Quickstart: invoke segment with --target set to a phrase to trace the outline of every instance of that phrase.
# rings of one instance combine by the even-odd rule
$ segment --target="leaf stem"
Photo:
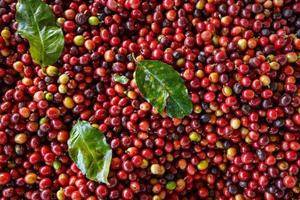
[[[138,62],[133,52],[131,55],[135,63],[137,63]]]

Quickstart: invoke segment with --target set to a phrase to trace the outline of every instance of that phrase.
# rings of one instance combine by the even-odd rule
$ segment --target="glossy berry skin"
[[[0,172],[0,184],[3,185],[7,185],[5,184],[9,183],[10,179],[11,179],[10,174],[6,172],[2,172],[1,174]]]

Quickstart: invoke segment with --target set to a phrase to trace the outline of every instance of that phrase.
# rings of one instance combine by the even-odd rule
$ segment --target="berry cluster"
[[[296,0],[105,0],[46,0],[64,32],[65,46],[63,53],[55,65],[42,68],[33,62],[29,53],[29,43],[17,34],[16,9],[17,0],[0,0],[0,180],[0,200],[14,200],[23,199],[41,200],[55,199],[92,200],[101,199],[180,200],[214,199],[221,200],[300,199],[300,83],[300,2]],[[166,115],[160,115],[141,95],[133,78],[135,63],[132,54],[139,60],[145,59],[160,60],[174,67],[184,79],[194,107],[191,114],[182,119],[170,118]],[[88,180],[67,155],[69,132],[77,119],[89,121],[103,132],[113,151],[113,156],[107,185]],[[126,76],[130,81],[126,84],[117,83],[111,78],[115,74]]]

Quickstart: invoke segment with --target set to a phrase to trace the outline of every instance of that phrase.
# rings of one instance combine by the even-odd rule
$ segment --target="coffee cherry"
[[[37,179],[37,175],[33,173],[30,173],[26,174],[26,175],[24,179],[27,184],[32,184],[36,183]]]
[[[46,1],[54,15],[56,26],[61,27],[64,38],[64,48],[58,60],[47,66],[38,66],[32,58],[32,44],[18,34],[16,19],[18,8],[15,1],[5,0],[0,2],[0,86],[0,182],[2,199],[86,199],[90,200],[103,199],[237,199],[299,199],[299,154],[300,106],[299,89],[300,5],[297,1],[286,0],[228,1],[213,0],[183,1],[179,0],[145,1],[138,0]],[[169,118],[168,111],[176,100],[166,97],[166,110],[159,114],[154,106],[144,98],[134,80],[140,60],[160,60],[176,70],[186,86],[193,108],[190,114],[182,118]],[[80,170],[68,155],[68,143],[74,123],[79,119],[87,121],[102,132],[112,150],[112,158],[106,183],[89,179],[86,172]],[[113,79],[117,75],[127,78],[129,82],[121,83]],[[163,74],[167,79],[170,74]]]
[[[58,74],[58,68],[54,66],[48,66],[46,69],[46,71],[47,75],[53,77],[53,76],[57,76]]]
[[[100,23],[99,19],[95,16],[90,16],[92,17],[89,17],[88,21],[90,25],[95,26],[96,26]]]
[[[10,174],[6,172],[1,172],[0,175],[0,185],[6,185],[8,182],[9,184],[9,182],[11,178]]]
[[[85,41],[84,37],[82,35],[78,35],[74,37],[73,41],[76,46],[83,46]]]
[[[197,167],[199,170],[203,170],[207,169],[209,163],[208,160],[204,160],[200,161],[197,165]]]

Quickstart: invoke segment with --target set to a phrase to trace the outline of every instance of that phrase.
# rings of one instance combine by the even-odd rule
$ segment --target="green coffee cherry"
[[[166,189],[170,190],[174,190],[176,187],[176,183],[173,181],[169,181],[166,185]]]
[[[99,20],[96,16],[92,16],[90,17],[89,17],[88,21],[90,25],[95,26],[99,25],[100,21]]]

